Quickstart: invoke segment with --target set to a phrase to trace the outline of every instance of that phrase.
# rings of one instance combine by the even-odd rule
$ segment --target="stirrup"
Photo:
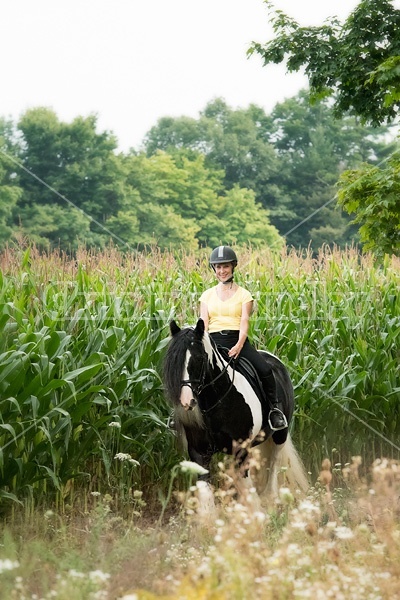
[[[280,409],[275,407],[270,410],[268,417],[268,424],[271,430],[274,431],[278,431],[284,429],[286,429],[288,426],[287,420],[285,415]],[[270,416],[272,412],[276,412],[280,413],[281,417],[283,418],[284,424],[278,427],[274,427],[271,422]]]

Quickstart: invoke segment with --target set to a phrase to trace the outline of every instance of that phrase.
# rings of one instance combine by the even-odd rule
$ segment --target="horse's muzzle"
[[[185,409],[186,411],[190,411],[194,409],[197,405],[197,402],[195,398],[193,397],[188,405],[185,405]]]

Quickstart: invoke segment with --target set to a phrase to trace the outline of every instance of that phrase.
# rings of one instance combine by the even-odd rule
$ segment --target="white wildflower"
[[[114,460],[115,459],[122,461],[127,461],[131,459],[131,457],[129,454],[123,453],[118,453],[114,456]]]
[[[18,561],[13,561],[9,559],[0,559],[0,574],[4,572],[5,571],[11,570],[20,566]]]
[[[289,488],[285,487],[281,487],[279,490],[279,498],[281,502],[285,504],[289,504],[293,502],[294,498]]]
[[[302,501],[299,506],[299,511],[300,511],[312,514],[313,513],[317,513],[317,515],[320,511],[320,509],[318,505],[314,504],[309,500],[305,499],[307,500]]]
[[[90,580],[94,582],[101,583],[106,581],[110,578],[110,574],[102,572],[101,570],[97,570],[89,572],[89,576]]]
[[[71,569],[68,571],[68,575],[71,577],[76,578],[84,578],[85,576],[85,574],[81,572],[75,570],[75,569]]]
[[[204,475],[208,473],[209,471],[196,463],[191,461],[188,461],[184,460],[179,463],[182,472],[189,473],[195,475]]]
[[[113,458],[122,462],[126,461],[136,466],[139,466],[140,464],[139,462],[131,457],[130,454],[124,453],[117,453]]]
[[[267,515],[264,513],[260,511],[256,511],[253,516],[255,520],[261,523],[265,521],[267,519]]]
[[[339,526],[334,529],[334,531],[336,536],[340,539],[350,539],[354,537],[354,535],[350,528],[343,526]]]
[[[121,428],[121,424],[120,423],[116,421],[113,421],[108,424],[109,427],[116,428],[120,429]]]
[[[92,496],[97,497],[101,495],[101,493],[97,491],[92,491],[91,494]]]

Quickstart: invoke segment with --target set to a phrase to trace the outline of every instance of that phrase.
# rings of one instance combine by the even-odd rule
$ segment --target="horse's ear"
[[[205,329],[204,323],[203,319],[199,318],[195,328],[195,332],[197,336],[201,339],[203,338]]]
[[[170,323],[170,331],[172,336],[174,336],[181,331],[180,327],[179,327],[175,321],[176,320],[172,320]]]

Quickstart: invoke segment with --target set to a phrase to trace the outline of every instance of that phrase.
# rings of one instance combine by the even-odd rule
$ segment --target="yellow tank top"
[[[217,285],[205,291],[200,297],[200,301],[206,304],[208,308],[209,322],[209,332],[212,333],[224,330],[239,330],[243,304],[253,301],[251,293],[244,288],[239,286],[234,295],[225,301],[220,300],[217,294]]]

